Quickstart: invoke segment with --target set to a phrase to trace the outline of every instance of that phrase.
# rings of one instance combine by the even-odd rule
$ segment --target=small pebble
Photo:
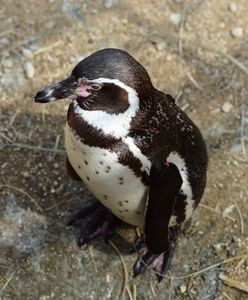
[[[53,165],[54,168],[57,169],[59,168],[59,163],[55,162]]]
[[[237,28],[233,28],[231,31],[231,35],[236,38],[241,38],[243,35],[243,28],[239,27],[235,27]]]
[[[26,77],[30,79],[34,77],[35,70],[33,64],[30,62],[26,62],[23,67]]]
[[[217,251],[220,251],[222,248],[221,244],[219,243],[214,245],[213,244],[213,248]]]
[[[187,288],[185,285],[181,285],[180,288],[181,293],[184,294],[186,292]]]
[[[217,186],[221,189],[223,189],[224,186],[223,183],[218,183]]]
[[[220,22],[219,24],[219,28],[223,28],[222,29],[226,27],[225,23],[224,22]]]
[[[223,113],[227,113],[231,111],[233,107],[233,105],[231,103],[227,102],[226,102],[221,106],[221,110]]]
[[[158,51],[164,51],[162,50],[166,49],[167,44],[164,42],[160,42],[156,44],[156,47]]]
[[[179,25],[181,21],[181,15],[178,13],[172,13],[170,16],[170,21],[175,25]]]
[[[104,7],[108,9],[110,9],[113,5],[113,0],[105,0],[104,3]]]
[[[0,39],[0,45],[6,46],[9,45],[9,39],[5,37],[4,37]]]
[[[13,66],[13,61],[10,59],[6,59],[2,61],[2,66],[5,68],[9,68],[10,70]]]
[[[33,54],[31,50],[27,48],[23,48],[22,51],[23,56],[28,59],[32,59],[33,58]]]
[[[230,2],[228,6],[229,10],[232,12],[236,12],[237,11],[237,7],[235,2]]]
[[[23,177],[27,178],[31,177],[30,176],[29,172],[25,171],[23,173]]]

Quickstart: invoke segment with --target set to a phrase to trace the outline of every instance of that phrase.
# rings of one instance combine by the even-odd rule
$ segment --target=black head
[[[110,112],[123,111],[129,106],[127,91],[122,85],[133,89],[141,99],[153,91],[153,87],[149,76],[145,69],[130,55],[126,52],[122,50],[109,48],[98,51],[92,54],[77,64],[68,78],[56,84],[47,87],[37,93],[34,101],[43,103],[65,98],[69,98],[76,99],[82,108],[90,110],[106,110]]]

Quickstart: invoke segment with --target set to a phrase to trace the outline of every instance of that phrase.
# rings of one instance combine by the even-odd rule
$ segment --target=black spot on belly
[[[130,201],[126,200],[125,199],[125,203],[128,203]]]
[[[139,211],[135,213],[138,215],[141,215],[141,212]]]
[[[125,209],[125,212],[128,212],[128,209]]]
[[[107,169],[110,170],[112,168],[109,166],[107,166]]]
[[[86,179],[89,181],[90,181],[90,179],[87,175]]]
[[[99,174],[99,171],[95,171],[96,174]]]
[[[103,161],[99,161],[100,164],[103,165]]]
[[[78,165],[78,168],[81,169],[81,167],[82,166]]]
[[[84,161],[85,165],[88,165],[88,162],[86,160]]]
[[[123,206],[123,203],[120,201],[118,202],[119,206]]]

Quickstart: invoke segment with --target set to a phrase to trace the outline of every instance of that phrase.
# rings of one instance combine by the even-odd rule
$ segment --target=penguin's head
[[[35,97],[35,102],[44,103],[66,98],[70,98],[77,101],[80,107],[86,110],[102,110],[111,113],[117,113],[125,111],[131,104],[133,96],[139,99],[145,99],[154,90],[149,76],[147,72],[133,57],[123,50],[110,48],[98,51],[87,57],[77,64],[69,77],[58,83],[49,86],[39,91]]]

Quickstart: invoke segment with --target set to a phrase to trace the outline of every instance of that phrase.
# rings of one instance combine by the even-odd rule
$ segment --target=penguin
[[[78,213],[68,224],[81,228],[81,233],[78,240],[80,246],[88,243],[100,235],[108,239],[121,221],[141,228],[143,233],[133,245],[138,254],[138,258],[134,266],[134,276],[143,273],[150,266],[154,269],[160,281],[170,266],[178,234],[183,224],[190,219],[202,197],[206,183],[208,158],[205,142],[198,128],[184,112],[177,106],[173,97],[156,89],[144,67],[134,58],[124,50],[108,48],[96,52],[85,58],[76,65],[69,77],[57,83],[44,88],[37,93],[34,100],[39,103],[46,103],[67,98],[72,100],[69,106],[65,131],[65,145],[67,156],[67,170],[74,179],[83,181],[98,201]]]

